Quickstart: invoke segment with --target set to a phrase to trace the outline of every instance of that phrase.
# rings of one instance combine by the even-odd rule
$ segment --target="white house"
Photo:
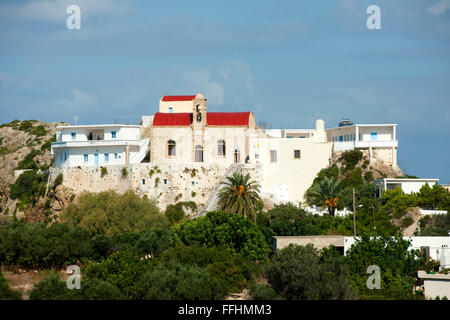
[[[55,155],[54,167],[69,166],[96,166],[115,165],[131,163],[140,163],[146,156],[149,150],[149,139],[140,139],[140,125],[105,124],[104,125],[85,125],[59,126],[56,138],[57,141],[51,144],[51,153]]]
[[[334,151],[342,151],[358,149],[364,149],[369,150],[371,160],[373,156],[373,152],[377,152],[377,157],[382,159],[392,164],[393,167],[397,167],[397,156],[398,142],[396,134],[396,130],[397,124],[353,124],[326,129],[328,141],[334,142]]]
[[[395,187],[400,187],[405,194],[417,193],[426,183],[431,187],[438,183],[439,179],[431,179],[397,178],[383,178],[381,179],[377,179],[374,183],[377,197],[381,197],[383,192],[386,190],[391,190],[397,188]]]

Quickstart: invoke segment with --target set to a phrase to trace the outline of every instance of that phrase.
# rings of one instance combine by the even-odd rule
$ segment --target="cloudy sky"
[[[32,119],[73,122],[73,117],[78,115],[80,124],[126,121],[138,122],[141,115],[152,115],[157,109],[159,99],[165,94],[194,94],[201,91],[208,99],[209,111],[253,111],[258,121],[264,121],[274,128],[313,128],[316,117],[323,117],[327,127],[335,127],[341,118],[350,118],[356,123],[398,123],[399,164],[406,173],[426,178],[440,178],[442,183],[450,183],[450,0],[262,0],[128,1],[102,0],[6,1],[0,1],[0,123],[8,122],[14,119]],[[70,30],[66,28],[67,6],[77,4],[81,9],[81,30]],[[381,30],[367,30],[367,6],[377,4],[381,9]]]

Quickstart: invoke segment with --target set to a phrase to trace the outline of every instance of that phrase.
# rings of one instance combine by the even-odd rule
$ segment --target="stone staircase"
[[[219,198],[218,199],[218,194],[220,190],[222,187],[221,183],[226,181],[226,178],[233,175],[234,173],[239,171],[242,167],[244,165],[237,163],[230,165],[226,172],[221,179],[217,184],[215,188],[212,192],[205,204],[202,210],[194,216],[196,218],[204,215],[208,212],[217,210],[217,205]]]

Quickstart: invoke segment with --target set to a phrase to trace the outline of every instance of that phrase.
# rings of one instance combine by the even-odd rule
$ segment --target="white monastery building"
[[[52,144],[51,152],[55,155],[55,168],[86,167],[137,164],[144,162],[153,164],[194,165],[198,164],[217,165],[226,168],[238,166],[254,168],[259,175],[253,178],[260,183],[262,195],[281,202],[288,201],[296,202],[302,201],[305,192],[321,169],[328,166],[335,152],[354,149],[367,150],[372,161],[383,161],[396,169],[398,142],[396,138],[396,124],[354,124],[345,120],[336,128],[326,129],[323,119],[318,119],[313,129],[263,129],[256,126],[255,116],[252,111],[236,112],[211,112],[207,110],[207,99],[200,93],[196,95],[176,96],[163,96],[159,103],[159,110],[153,115],[142,117],[141,125],[117,125],[119,124],[61,126],[56,142]]]

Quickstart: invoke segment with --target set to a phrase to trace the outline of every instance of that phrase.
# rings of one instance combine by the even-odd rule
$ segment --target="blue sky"
[[[341,118],[350,118],[356,123],[398,123],[399,164],[406,173],[426,178],[440,178],[442,183],[450,183],[450,0],[309,0],[173,1],[58,0],[52,1],[21,1],[0,2],[0,123],[8,122],[14,119],[32,119],[73,122],[73,116],[79,116],[79,123],[108,123],[119,120],[138,122],[141,116],[153,114],[157,109],[159,100],[163,94],[194,94],[201,91],[208,99],[209,111],[253,111],[258,121],[265,121],[273,128],[313,128],[316,117],[323,117],[327,127],[335,127]],[[366,9],[371,3],[381,7],[381,30],[368,30],[366,26]],[[72,3],[81,7],[81,30],[68,30],[65,23],[68,16],[66,9]]]

